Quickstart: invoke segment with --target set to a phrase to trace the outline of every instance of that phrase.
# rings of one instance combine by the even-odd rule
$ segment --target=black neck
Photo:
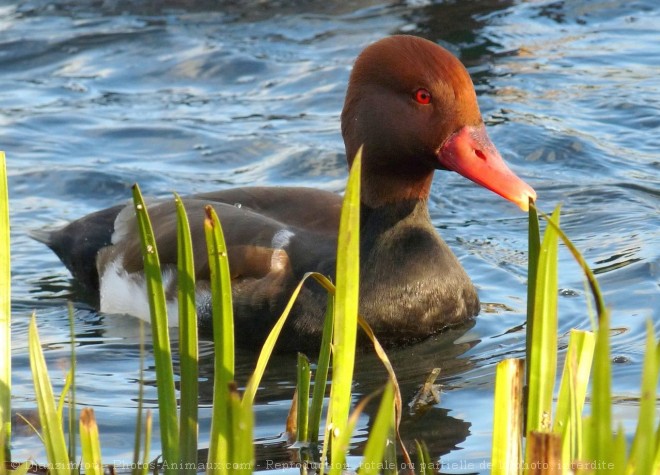
[[[405,221],[417,226],[428,227],[432,227],[428,213],[427,200],[423,199],[413,199],[409,200],[399,201],[374,208],[363,203],[361,206],[361,225],[360,229],[361,237],[361,249],[365,250],[371,247],[376,239],[384,233]]]

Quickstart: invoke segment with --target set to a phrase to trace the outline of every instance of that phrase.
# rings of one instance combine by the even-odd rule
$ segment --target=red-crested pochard
[[[349,164],[361,145],[363,149],[361,212],[360,311],[382,341],[397,344],[418,340],[476,315],[480,311],[477,292],[463,268],[430,222],[427,204],[433,174],[437,169],[454,171],[526,209],[537,194],[508,168],[487,135],[469,74],[457,58],[433,42],[413,36],[391,36],[368,46],[358,57],[351,74],[340,121]],[[221,219],[229,250],[237,342],[253,346],[263,341],[304,273],[314,271],[333,276],[341,196],[310,188],[280,187],[246,187],[190,196],[184,199],[191,223],[195,255],[200,333],[211,336],[209,274],[203,229],[204,207],[211,203]],[[82,218],[57,231],[38,235],[60,258],[76,279],[91,291],[98,294],[101,312],[131,314],[149,321],[141,252],[131,203],[103,210]],[[279,348],[301,350],[319,345],[326,295],[319,285],[309,284],[304,288],[290,318]],[[148,204],[164,272],[171,322],[176,322],[176,222],[173,200]]]

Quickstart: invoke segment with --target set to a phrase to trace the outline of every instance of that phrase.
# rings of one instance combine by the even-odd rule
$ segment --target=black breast
[[[382,340],[394,339],[400,341],[420,339],[436,332],[450,325],[458,323],[476,315],[479,310],[479,302],[476,290],[455,255],[437,233],[430,221],[425,201],[410,201],[385,208],[371,209],[363,207],[363,215],[361,259],[361,300],[360,311]]]

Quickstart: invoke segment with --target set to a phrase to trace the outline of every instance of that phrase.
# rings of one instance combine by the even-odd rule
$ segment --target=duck
[[[360,148],[362,159],[360,219],[360,280],[359,311],[384,345],[403,345],[422,340],[446,328],[474,318],[481,308],[477,291],[458,259],[431,223],[428,202],[435,170],[453,171],[526,210],[537,193],[508,167],[487,134],[470,75],[458,58],[435,42],[411,35],[393,35],[369,44],[358,56],[351,71],[341,117],[341,129],[349,168]],[[251,186],[191,195],[182,199],[188,213],[193,241],[199,331],[201,336],[212,336],[209,271],[203,227],[206,205],[211,205],[219,216],[227,241],[235,321],[235,341],[250,348],[263,342],[304,274],[313,271],[332,277],[335,272],[337,237],[342,196],[313,188],[281,186]],[[124,203],[87,215],[57,230],[40,233],[35,237],[53,250],[84,290],[96,296],[100,313],[127,314],[150,321],[143,264],[133,203]],[[327,296],[325,290],[315,283],[305,285],[292,310],[277,348],[294,351],[313,349],[320,345]],[[176,214],[173,200],[153,200],[147,203],[160,257],[171,325],[176,325]]]

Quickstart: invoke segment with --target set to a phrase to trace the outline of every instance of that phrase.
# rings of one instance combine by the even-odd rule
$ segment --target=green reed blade
[[[70,365],[71,383],[70,390],[63,391],[63,395],[69,392],[68,405],[68,417],[69,431],[68,435],[69,443],[68,442],[69,458],[75,460],[77,451],[76,448],[76,410],[76,372],[75,329],[75,325],[73,304],[69,301],[68,306],[68,312],[70,335],[71,352],[70,359]]]
[[[655,429],[657,392],[658,380],[660,366],[657,357],[656,348],[657,344],[654,335],[653,323],[648,319],[647,326],[646,348],[644,356],[638,419],[637,427],[631,448],[628,468],[631,473],[653,473],[653,467],[657,443]]]
[[[557,306],[558,284],[558,237],[554,227],[547,226],[540,250],[536,283],[532,333],[532,340],[528,362],[529,379],[527,423],[526,432],[547,430],[551,429],[552,407],[557,361]],[[560,208],[558,205],[550,219],[558,225]]]
[[[330,292],[334,292],[334,287],[330,281],[322,274],[314,273],[307,273],[303,277],[292,293],[285,308],[271,330],[262,347],[253,373],[248,382],[244,391],[242,402],[244,406],[252,406],[258,388],[281,331],[300,292],[306,280],[312,277]]]
[[[233,475],[249,475],[253,472],[254,462],[253,429],[254,419],[252,407],[245,407],[242,405],[241,398],[235,385],[230,388],[230,412],[232,423],[232,433],[234,437],[231,446],[231,452],[229,460],[231,467],[231,471]]]
[[[179,331],[180,376],[180,425],[179,429],[180,455],[183,468],[180,472],[192,475],[196,473],[198,429],[198,346],[197,317],[195,301],[195,274],[190,227],[183,201],[175,193],[175,203],[177,215],[177,268]]]
[[[594,448],[593,437],[594,435],[592,431],[593,427],[591,415],[584,415],[582,418],[582,459],[587,461],[594,460],[594,456],[592,452],[593,446]]]
[[[654,458],[653,467],[653,473],[660,473],[660,422],[659,422],[655,432],[655,437],[656,443],[655,450],[653,458]],[[660,341],[656,346],[656,360],[660,367]]]
[[[591,371],[595,342],[595,337],[594,333],[572,329],[570,333],[568,347],[557,400],[553,430],[562,435],[562,457],[564,461],[581,459],[582,423],[582,415]]]
[[[434,475],[437,471],[436,466],[430,456],[428,448],[425,442],[415,439],[415,443],[417,452],[417,465],[414,472],[418,475]]]
[[[329,401],[328,410],[326,416],[325,426],[324,433],[324,437],[321,449],[320,460],[320,464],[318,472],[318,475],[325,475],[326,471],[328,467],[328,454],[330,443],[331,438],[332,428],[330,420],[331,416],[331,408],[332,400]]]
[[[139,232],[141,242],[151,319],[153,347],[156,370],[161,440],[164,461],[168,463],[165,473],[175,473],[174,467],[179,461],[179,442],[177,408],[168,324],[167,310],[162,280],[162,276],[155,238],[146,207],[138,185],[133,185],[133,200]]]
[[[402,398],[397,378],[392,365],[387,355],[382,346],[377,339],[373,331],[366,321],[362,317],[358,315],[358,323],[372,343],[375,352],[387,371],[390,380],[394,386],[395,410],[395,434],[402,454],[403,462],[408,465],[412,465],[412,461],[400,435],[399,429],[401,420],[402,408]]]
[[[234,326],[231,281],[228,252],[221,224],[215,211],[210,205],[205,208],[207,216],[205,220],[205,233],[207,241],[207,248],[209,255],[209,264],[211,276],[211,284],[214,338],[216,345],[216,351],[220,349],[222,356],[222,367],[228,382],[233,381],[234,375]]]
[[[530,200],[529,212],[528,237],[528,271],[527,294],[527,309],[526,332],[526,352],[527,358],[531,354],[531,350],[534,319],[531,317],[534,315],[535,297],[536,283],[541,242],[538,216],[536,208]],[[529,387],[529,371],[526,371],[526,386]]]
[[[633,473],[637,473],[640,474],[645,472],[626,472],[626,457],[627,453],[626,438],[626,434],[623,425],[619,423],[619,427],[614,437],[612,449],[612,466],[606,468],[600,472],[610,475],[621,475]],[[649,471],[648,474],[658,474],[658,471]]]
[[[351,438],[360,416],[364,411],[367,406],[382,390],[377,390],[363,398],[357,405],[347,420],[347,423],[344,430],[341,434],[337,434],[336,442],[331,442],[331,444],[339,444],[338,450],[345,454],[347,453],[350,444]],[[330,459],[330,471],[336,470],[336,465],[341,465],[340,468],[344,474],[349,472],[344,458],[343,460]],[[326,437],[324,441],[324,452],[332,435],[333,434],[326,434]],[[330,427],[328,431],[333,432],[334,428]],[[322,457],[322,460],[325,460],[325,452]],[[331,411],[333,407],[329,407],[329,411]],[[332,446],[330,450],[335,450]],[[332,399],[329,404],[332,404]]]
[[[359,471],[360,475],[375,475],[381,472],[386,446],[394,443],[388,440],[390,435],[393,431],[394,425],[394,386],[391,381],[388,381],[383,394],[379,408],[374,421],[371,427],[370,433],[364,450],[363,457]]]
[[[519,359],[507,359],[497,363],[495,385],[494,412],[492,447],[492,475],[513,473],[512,468],[521,466],[522,458],[523,405],[524,362]]]
[[[590,421],[592,425],[590,433],[591,437],[591,448],[590,453],[594,460],[604,464],[611,463],[613,439],[612,434],[612,405],[611,388],[612,372],[610,356],[609,323],[609,312],[606,310],[599,323],[599,327],[596,332],[596,339],[594,356],[592,390],[591,397],[591,405],[592,411]]]
[[[314,373],[314,386],[309,418],[309,441],[312,443],[318,443],[323,406],[323,401],[326,393],[331,351],[334,310],[334,294],[328,294],[328,301],[326,310],[320,351],[316,369]]]
[[[73,367],[69,368],[66,375],[64,385],[59,398],[57,409],[58,417],[62,426],[64,422],[63,412],[65,403],[67,403],[68,409],[68,454],[69,460],[76,460],[76,437],[77,431],[76,427],[75,408],[72,403],[71,399],[73,397],[73,390],[75,383],[75,362]],[[69,393],[70,397],[66,398]],[[73,339],[72,341],[72,348],[73,346]],[[72,355],[72,361],[74,358]]]
[[[64,406],[66,402],[66,396],[71,387],[72,383],[73,377],[72,369],[70,368],[66,375],[64,385],[61,393],[58,400],[57,411],[58,417],[60,421],[64,421],[63,414]]]
[[[216,467],[215,473],[226,474],[227,470],[226,462],[229,458],[233,436],[229,408],[229,385],[234,381],[234,329],[231,286],[231,279],[227,249],[219,219],[215,211],[211,206],[207,206],[204,225],[208,251],[213,318],[213,332],[215,349],[213,409],[209,447],[208,460],[209,467]]]
[[[346,430],[351,403],[351,396],[356,344],[359,289],[359,275],[360,255],[359,255],[361,153],[361,148],[356,155],[351,168],[342,206],[338,236],[334,327],[333,334],[333,373],[330,397],[332,404],[332,426],[333,426],[331,451],[332,465],[330,473],[336,475],[341,474],[341,466],[347,455],[338,442]]]
[[[309,405],[310,385],[311,375],[309,359],[303,353],[298,353],[298,360],[297,371],[298,376],[297,407],[297,442],[307,442],[309,430],[308,426],[309,418]]]
[[[0,448],[9,460],[10,457],[11,427],[11,290],[10,257],[10,233],[9,208],[5,154],[0,150],[0,345],[3,349],[0,349],[0,435],[4,434],[4,443]]]
[[[9,445],[5,443],[5,434],[1,429],[0,432],[0,475],[6,475],[7,470],[5,466],[6,459],[8,454],[5,453],[5,447]]]
[[[96,422],[94,412],[92,408],[85,408],[81,410],[80,419],[80,431],[82,458],[82,472],[86,475],[104,475],[103,465],[101,459],[101,452],[98,428]]]
[[[37,328],[35,315],[33,314],[29,324],[28,337],[29,356],[32,375],[44,443],[48,461],[52,468],[51,475],[68,475],[72,472],[69,467],[69,459],[62,425],[55,406],[55,400],[42,349]]]
[[[549,218],[545,213],[539,212],[546,219],[548,226],[553,228],[559,237],[566,246],[582,269],[585,275],[595,301],[597,314],[600,319],[605,312],[606,308],[600,287],[594,274],[581,254],[559,226],[559,221],[555,222]]]
[[[394,443],[390,443],[386,445],[383,461],[383,475],[399,475],[399,465],[397,455],[397,445]],[[401,462],[402,467],[401,472],[402,474],[407,472],[412,474],[413,470],[404,470],[403,467],[407,466],[412,468],[412,464],[408,464],[408,462]],[[392,429],[388,434],[389,440],[393,440],[397,436]]]
[[[660,422],[657,429],[656,430],[656,445],[655,449],[653,465],[652,469],[652,473],[660,473]]]

